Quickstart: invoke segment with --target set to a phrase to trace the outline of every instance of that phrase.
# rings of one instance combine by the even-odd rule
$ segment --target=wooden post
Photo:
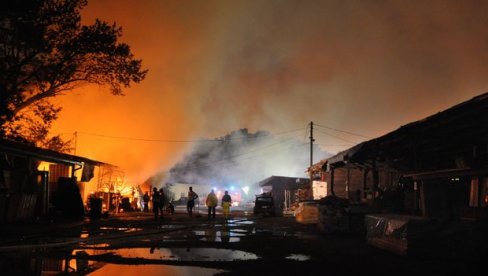
[[[335,196],[334,187],[334,168],[331,168],[331,182],[330,180],[331,193],[334,197]]]

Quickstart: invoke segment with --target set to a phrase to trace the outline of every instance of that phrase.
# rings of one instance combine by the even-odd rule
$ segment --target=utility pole
[[[313,142],[315,141],[313,137],[313,121],[311,121],[310,124],[310,138],[309,136],[310,140],[310,168],[312,167],[313,163]]]

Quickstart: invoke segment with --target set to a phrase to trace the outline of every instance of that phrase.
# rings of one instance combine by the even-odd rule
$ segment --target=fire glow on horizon
[[[486,38],[488,34],[488,19],[485,15],[488,2],[454,1],[226,1],[177,1],[147,0],[142,3],[128,0],[116,1],[91,1],[81,15],[86,23],[98,18],[123,26],[123,39],[149,70],[146,81],[127,90],[124,97],[115,97],[97,87],[82,87],[84,91],[54,99],[64,108],[53,129],[53,134],[79,132],[77,139],[77,155],[118,165],[126,171],[128,179],[138,184],[155,173],[170,169],[193,145],[189,143],[152,142],[84,135],[82,132],[124,137],[177,140],[193,140],[203,137],[218,137],[235,129],[266,130],[272,133],[297,128],[313,120],[334,128],[348,130],[375,137],[463,101],[488,90]],[[317,132],[316,140],[326,152],[336,152],[354,145]]]

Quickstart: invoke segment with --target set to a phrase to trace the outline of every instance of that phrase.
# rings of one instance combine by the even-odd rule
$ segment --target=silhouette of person
[[[153,193],[152,197],[153,209],[155,219],[158,219],[158,217],[160,209],[160,196],[161,196],[157,189],[158,188],[153,188]]]
[[[216,194],[215,195],[213,188],[207,197],[206,202],[206,204],[208,208],[208,218],[215,218],[216,207],[218,203],[218,200]]]
[[[229,217],[230,212],[230,208],[232,201],[231,197],[228,193],[228,191],[225,191],[225,193],[223,197],[222,198],[222,204],[221,202],[223,209],[223,214],[225,219],[227,220]]]
[[[195,199],[199,197],[198,196],[192,189],[192,187],[189,187],[188,195],[187,208],[187,209],[189,216],[192,216],[193,214],[193,210],[195,203]]]

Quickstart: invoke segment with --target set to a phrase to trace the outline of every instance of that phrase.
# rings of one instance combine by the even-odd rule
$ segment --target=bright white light
[[[246,195],[248,194],[249,190],[249,186],[245,186],[243,187],[242,188],[242,189]]]
[[[233,191],[235,189],[234,186],[230,186],[230,190]]]

